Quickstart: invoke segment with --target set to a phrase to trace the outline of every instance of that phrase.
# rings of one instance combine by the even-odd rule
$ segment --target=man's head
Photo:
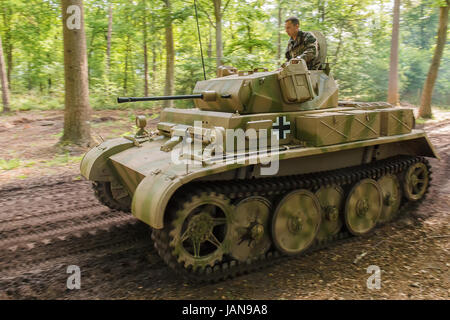
[[[296,17],[289,17],[285,22],[285,28],[286,32],[291,38],[295,38],[297,36],[299,29],[299,19]]]

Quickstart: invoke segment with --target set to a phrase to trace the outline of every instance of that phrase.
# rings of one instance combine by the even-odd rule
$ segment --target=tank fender
[[[230,164],[220,163],[191,172],[186,174],[185,165],[178,166],[174,166],[162,172],[157,170],[146,176],[138,185],[133,196],[132,203],[132,214],[137,218],[155,229],[162,229],[164,226],[164,218],[165,210],[174,193],[183,185],[200,177],[215,173],[219,173],[245,166],[244,164]]]
[[[115,139],[107,140],[92,149],[85,154],[80,164],[80,170],[82,175],[87,179],[93,181],[111,181],[113,174],[109,165],[108,164],[109,157],[130,148],[134,146],[133,142],[124,138],[117,138]]]
[[[168,175],[159,173],[161,174],[154,174],[146,176],[139,184],[135,191],[132,201],[132,213],[135,217],[156,229],[162,229],[164,226],[164,212],[169,200],[178,187],[181,185],[179,181],[172,180]]]
[[[416,154],[416,155],[434,158],[441,160],[441,158],[431,142],[428,137],[426,133],[424,133],[423,137],[416,139],[418,140],[407,141],[408,147],[412,150],[412,154]]]

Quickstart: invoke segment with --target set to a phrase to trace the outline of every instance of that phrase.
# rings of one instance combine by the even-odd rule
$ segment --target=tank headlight
[[[136,126],[141,129],[144,129],[145,128],[147,124],[147,120],[146,120],[145,116],[141,115],[136,117]]]

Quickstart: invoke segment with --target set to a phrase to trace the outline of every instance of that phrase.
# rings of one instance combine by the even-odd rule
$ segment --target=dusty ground
[[[248,275],[214,285],[195,285],[186,283],[171,272],[153,250],[148,227],[136,221],[132,216],[111,210],[99,204],[93,195],[89,183],[78,177],[78,162],[82,151],[74,150],[72,154],[55,157],[53,152],[58,151],[53,145],[58,141],[62,127],[62,112],[34,112],[0,118],[0,159],[9,160],[2,165],[15,168],[0,171],[0,282],[0,299],[103,299],[295,299],[448,299],[450,294],[449,271],[450,267],[449,250],[450,165],[449,161],[450,119],[449,113],[437,112],[433,121],[427,122],[425,127],[442,158],[441,162],[432,159],[433,171],[432,187],[427,199],[418,208],[391,225],[381,227],[368,238],[356,238],[305,256],[283,261],[277,265]],[[125,111],[103,111],[94,122],[94,130],[105,139],[131,130],[132,116]],[[78,265],[81,269],[81,289],[70,291],[66,287],[68,265]],[[381,289],[368,290],[366,284],[370,264],[381,267]],[[362,253],[367,253],[355,263]],[[14,159],[20,159],[18,166]]]

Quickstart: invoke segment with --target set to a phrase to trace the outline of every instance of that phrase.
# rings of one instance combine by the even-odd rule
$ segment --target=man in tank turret
[[[286,57],[288,62],[292,59],[303,59],[306,63],[309,70],[314,70],[319,69],[321,64],[320,59],[320,50],[319,43],[316,37],[310,32],[304,32],[299,29],[299,19],[296,17],[289,17],[285,22],[285,28],[286,32],[290,37],[287,48],[286,53]]]

